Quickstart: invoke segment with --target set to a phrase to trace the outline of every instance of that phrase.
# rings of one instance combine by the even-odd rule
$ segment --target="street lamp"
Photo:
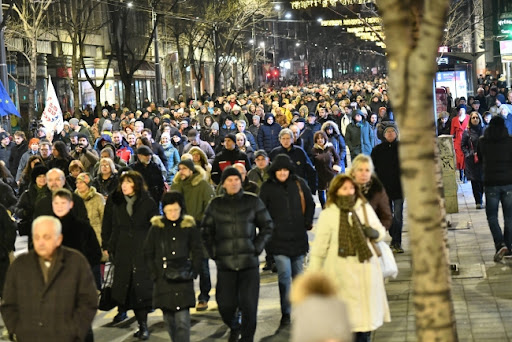
[[[295,47],[299,47],[300,45],[300,43],[298,41],[295,45],[297,46]]]
[[[127,7],[130,8],[134,7],[133,6],[133,4],[134,3],[131,2],[127,3]]]
[[[254,45],[254,39],[250,39],[249,42],[249,44]]]
[[[317,21],[317,22],[322,23],[323,19],[322,18],[318,18]]]
[[[292,15],[290,12],[288,12],[285,14],[285,18],[287,19],[291,19]]]
[[[274,8],[276,11],[280,11],[281,9],[281,5],[280,4],[276,4],[274,7]]]

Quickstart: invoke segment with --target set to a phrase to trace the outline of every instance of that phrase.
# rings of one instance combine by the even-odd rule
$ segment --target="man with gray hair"
[[[62,246],[62,226],[58,219],[51,216],[41,216],[32,223],[32,233],[34,244],[34,249],[18,257],[12,264],[8,270],[0,309],[5,324],[9,333],[14,334],[18,342],[31,341],[93,341],[91,325],[97,310],[97,294],[89,264],[83,255],[78,251]]]
[[[47,188],[44,195],[35,202],[34,218],[45,215],[53,215],[52,202],[52,192],[65,188],[66,189],[65,176],[62,170],[55,168],[53,168],[46,173],[47,184]],[[89,223],[87,211],[83,199],[75,193],[73,193],[73,204],[72,212],[74,216]]]
[[[317,182],[317,176],[316,171],[307,154],[300,146],[293,145],[294,137],[293,133],[290,129],[286,128],[280,131],[279,136],[279,141],[281,145],[273,149],[269,156],[272,162],[278,154],[287,154],[295,165],[295,171],[298,176],[306,180],[310,189],[312,194],[316,194]]]

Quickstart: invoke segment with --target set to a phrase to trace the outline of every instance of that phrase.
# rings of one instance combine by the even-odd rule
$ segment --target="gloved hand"
[[[370,239],[377,239],[379,236],[379,232],[376,230],[370,227],[364,227],[363,230],[364,235]]]

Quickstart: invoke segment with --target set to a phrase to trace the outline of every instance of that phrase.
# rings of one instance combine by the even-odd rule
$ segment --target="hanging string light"
[[[291,2],[292,9],[304,9],[312,7],[320,7],[318,6],[324,7],[335,6],[339,4],[342,5],[351,5],[360,4],[375,3],[375,0],[300,0],[296,1]]]

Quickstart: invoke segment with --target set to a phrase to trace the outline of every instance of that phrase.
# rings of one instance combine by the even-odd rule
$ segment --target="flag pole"
[[[5,25],[3,21],[3,17],[2,0],[0,0],[0,25],[1,23],[0,32],[0,80],[9,95],[8,74],[6,60],[6,51],[4,37]],[[9,116],[7,115],[2,118],[2,126],[9,132],[11,132],[11,128]]]

